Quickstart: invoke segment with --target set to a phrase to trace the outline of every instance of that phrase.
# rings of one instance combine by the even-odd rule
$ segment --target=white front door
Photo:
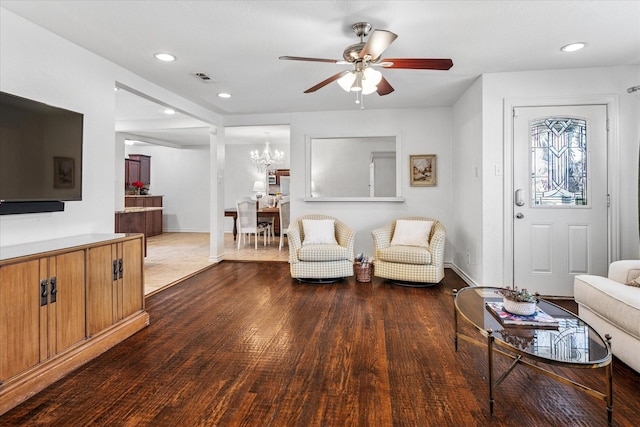
[[[607,109],[605,105],[526,107],[514,107],[513,185],[514,193],[513,217],[514,285],[543,295],[572,296],[574,276],[580,274],[606,275],[608,263],[608,237],[607,134]]]

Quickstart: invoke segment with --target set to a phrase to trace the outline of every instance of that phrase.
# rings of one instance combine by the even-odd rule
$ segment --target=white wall
[[[484,284],[498,285],[510,282],[510,278],[504,276],[504,201],[509,195],[503,195],[504,181],[508,176],[500,176],[495,173],[495,166],[504,166],[504,148],[507,141],[504,106],[507,101],[517,99],[548,100],[552,104],[558,100],[572,99],[577,100],[614,98],[619,108],[619,116],[611,118],[610,138],[616,138],[618,151],[613,151],[610,163],[611,189],[615,207],[610,211],[619,227],[613,231],[618,238],[619,245],[613,249],[616,259],[637,259],[640,254],[640,243],[638,237],[638,147],[640,139],[640,104],[637,94],[626,94],[626,88],[638,84],[640,67],[636,66],[488,74],[483,76],[482,136],[483,188],[483,228],[481,234],[475,233],[473,238],[481,238],[484,257],[480,278]],[[465,145],[456,139],[455,144]]]
[[[176,148],[152,145],[125,146],[125,154],[142,154],[151,156],[151,182],[149,188],[151,195],[163,195],[163,230],[170,232],[209,232],[210,224],[209,208],[211,191],[210,184],[210,159],[209,146],[191,146],[187,148]]]
[[[83,179],[83,201],[65,202],[65,212],[12,215],[0,216],[0,246],[15,244],[65,236],[99,232],[114,232],[114,185],[113,180],[114,150],[114,116],[115,108],[113,67],[109,62],[2,9],[0,16],[0,90],[20,96],[79,112],[84,114]]]
[[[450,233],[452,243],[453,263],[461,274],[477,283],[482,283],[483,277],[483,253],[482,249],[483,237],[483,212],[480,208],[483,204],[483,162],[482,119],[482,78],[478,78],[474,83],[456,103],[453,109],[453,162],[451,167],[453,172],[453,224]],[[488,258],[493,262],[494,257]]]
[[[447,228],[451,228],[452,208],[452,125],[451,108],[429,108],[425,109],[382,110],[360,110],[313,113],[295,113],[291,115],[291,217],[295,218],[303,214],[320,213],[335,216],[353,228],[357,232],[355,248],[357,253],[373,254],[372,230],[403,216],[426,216],[440,219]],[[364,135],[397,135],[401,136],[402,150],[397,154],[401,161],[401,178],[404,203],[391,202],[304,202],[305,170],[305,135],[320,137]],[[410,154],[436,154],[438,168],[437,187],[409,187],[409,158]],[[450,243],[448,238],[444,261],[451,261]]]
[[[124,148],[115,136],[115,83],[119,82],[134,91],[144,93],[210,124],[221,124],[220,116],[143,79],[138,76],[47,31],[2,8],[0,15],[0,90],[82,113],[84,114],[83,177],[83,201],[65,202],[65,212],[12,215],[0,216],[0,246],[10,245],[87,233],[112,233],[114,229],[114,211],[122,209],[124,201]],[[202,173],[200,157],[209,164],[208,152],[191,155],[196,165],[195,174]],[[196,216],[203,212],[209,222],[209,207],[196,204],[193,210]],[[193,220],[194,228],[209,231],[209,225],[202,226],[199,218]],[[209,203],[209,192],[202,198],[196,189],[196,201]],[[210,188],[208,181],[210,174],[207,168],[207,174],[202,177],[204,185]],[[189,183],[201,179],[196,175]],[[220,191],[216,188],[211,190],[212,195]],[[185,196],[190,192],[182,189]]]

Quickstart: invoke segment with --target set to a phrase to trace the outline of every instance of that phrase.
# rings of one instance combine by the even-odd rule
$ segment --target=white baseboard
[[[481,286],[476,282],[470,277],[462,270],[456,265],[452,263],[445,263],[445,268],[450,268],[459,275],[462,280],[470,286]]]

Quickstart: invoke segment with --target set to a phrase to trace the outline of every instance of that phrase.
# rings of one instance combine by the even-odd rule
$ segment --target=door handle
[[[40,281],[40,306],[43,306],[48,304],[48,294],[47,290],[48,282],[47,278]]]
[[[518,206],[524,206],[525,204],[523,196],[523,191],[522,189],[518,189],[515,193],[515,205]]]
[[[50,301],[51,303],[55,303],[57,299],[57,280],[55,276],[50,278]]]
[[[517,219],[521,219],[525,217],[524,216],[522,213],[517,213],[516,216]]]

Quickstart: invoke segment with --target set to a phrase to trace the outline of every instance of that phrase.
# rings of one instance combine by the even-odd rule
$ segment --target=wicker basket
[[[536,302],[526,302],[514,301],[503,297],[503,306],[504,310],[510,313],[518,315],[527,316],[534,314],[536,309]]]
[[[355,266],[356,280],[359,282],[369,282],[371,281],[373,265],[372,263],[368,263],[364,264],[360,263],[356,263]]]

